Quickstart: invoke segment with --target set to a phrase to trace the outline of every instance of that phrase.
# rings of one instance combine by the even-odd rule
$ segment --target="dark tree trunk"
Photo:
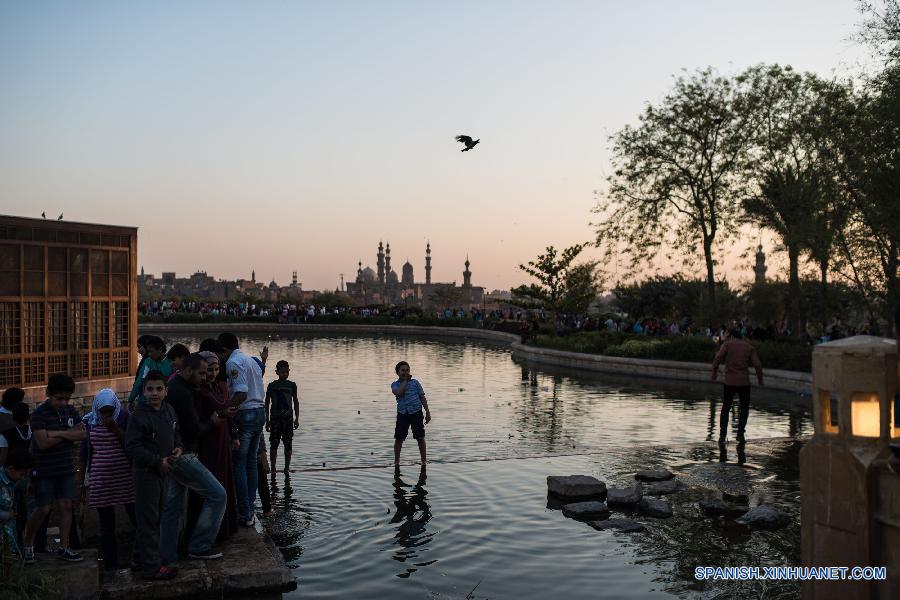
[[[704,240],[704,251],[706,264],[707,278],[707,284],[710,321],[711,328],[715,328],[719,326],[717,305],[716,298],[716,293],[714,273],[714,263],[712,253],[712,240]]]
[[[823,331],[826,329],[830,320],[830,306],[828,290],[828,276],[829,258],[819,260],[820,276],[821,312],[822,310],[821,320]]]
[[[799,261],[799,249],[796,244],[789,244],[787,247],[789,259],[789,287],[788,310],[788,325],[791,331],[792,337],[800,338],[800,300]]]

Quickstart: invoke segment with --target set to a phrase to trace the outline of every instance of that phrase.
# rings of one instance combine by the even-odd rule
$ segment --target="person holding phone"
[[[418,380],[412,378],[409,363],[401,360],[394,368],[399,378],[390,385],[397,402],[397,415],[394,438],[395,469],[399,469],[400,455],[403,443],[411,428],[418,445],[423,469],[426,464],[426,446],[424,425],[431,421],[431,416],[424,390]]]

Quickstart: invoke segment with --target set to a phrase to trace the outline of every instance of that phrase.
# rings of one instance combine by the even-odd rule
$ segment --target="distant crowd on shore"
[[[284,445],[284,473],[290,468],[292,435],[299,426],[298,386],[288,379],[291,366],[281,359],[275,366],[277,379],[263,387],[268,349],[253,357],[240,349],[236,335],[227,333],[203,341],[194,353],[182,343],[168,348],[158,336],[141,336],[137,342],[141,359],[132,390],[124,402],[109,388],[98,391],[88,414],[81,415],[69,402],[76,386],[69,374],[50,375],[45,401],[30,412],[21,388],[8,388],[3,392],[0,419],[0,537],[5,547],[28,563],[36,562],[36,553],[47,551],[46,533],[51,513],[59,527],[57,558],[71,562],[82,561],[81,542],[73,520],[73,504],[83,501],[98,514],[101,537],[99,550],[107,570],[119,568],[119,552],[116,541],[116,507],[122,507],[137,532],[129,566],[147,579],[164,580],[176,577],[178,559],[215,560],[223,556],[214,546],[244,527],[254,527],[256,520],[255,501],[259,492],[264,518],[272,512],[267,473],[274,481],[277,446]],[[268,431],[271,460],[261,438]]]
[[[870,333],[870,325],[866,320],[857,326],[845,323],[838,317],[833,318],[828,326],[815,332],[808,325],[799,337],[795,335],[786,319],[758,322],[745,318],[732,320],[718,326],[697,324],[687,318],[669,319],[650,317],[634,318],[608,313],[598,315],[564,313],[552,314],[541,309],[529,309],[513,306],[487,311],[474,307],[460,307],[423,310],[406,307],[352,307],[289,303],[265,305],[248,302],[212,302],[169,300],[142,302],[139,307],[140,314],[166,319],[176,315],[223,316],[238,318],[269,318],[281,323],[306,323],[321,317],[346,316],[369,318],[385,317],[402,318],[412,315],[437,319],[471,320],[479,326],[483,323],[513,323],[512,329],[522,334],[527,339],[548,328],[558,335],[582,331],[609,331],[654,337],[665,336],[704,336],[721,342],[726,336],[727,332],[738,328],[745,339],[758,340],[799,339],[811,345]]]
[[[176,315],[191,315],[216,317],[221,316],[237,318],[276,318],[279,323],[303,323],[319,317],[339,315],[349,315],[361,317],[377,317],[381,316],[401,318],[413,314],[436,318],[471,319],[479,322],[485,318],[500,319],[514,317],[515,311],[502,311],[496,310],[487,312],[474,308],[446,308],[423,311],[406,307],[392,308],[329,306],[321,304],[283,304],[263,305],[247,302],[237,302],[233,303],[168,300],[139,303],[139,315],[167,318]]]

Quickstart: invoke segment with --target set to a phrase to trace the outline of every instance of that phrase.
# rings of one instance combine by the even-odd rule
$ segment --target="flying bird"
[[[44,210],[41,214],[42,218],[46,219],[46,215]]]
[[[465,148],[460,151],[463,152],[468,151],[474,148],[480,141],[480,139],[473,140],[472,137],[465,135],[458,135],[455,139],[459,142],[464,144]]]
[[[63,213],[61,213],[58,217],[57,219],[58,221],[63,219]]]

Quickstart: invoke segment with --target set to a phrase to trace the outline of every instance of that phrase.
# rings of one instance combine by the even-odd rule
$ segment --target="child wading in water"
[[[391,384],[391,389],[397,400],[397,417],[396,421],[394,450],[395,458],[395,468],[399,468],[401,448],[411,426],[414,438],[418,443],[423,469],[426,463],[426,449],[424,425],[430,422],[431,416],[423,388],[419,382],[411,377],[409,364],[405,361],[401,361],[394,367],[399,379]],[[424,419],[422,411],[424,407]]]
[[[288,362],[281,359],[276,365],[276,372],[278,379],[270,383],[267,387],[264,406],[265,422],[265,430],[270,433],[271,469],[271,475],[274,481],[276,470],[276,460],[279,443],[283,443],[284,453],[284,473],[288,475],[292,452],[292,443],[293,431],[299,427],[299,403],[296,383],[288,380],[290,369]]]

